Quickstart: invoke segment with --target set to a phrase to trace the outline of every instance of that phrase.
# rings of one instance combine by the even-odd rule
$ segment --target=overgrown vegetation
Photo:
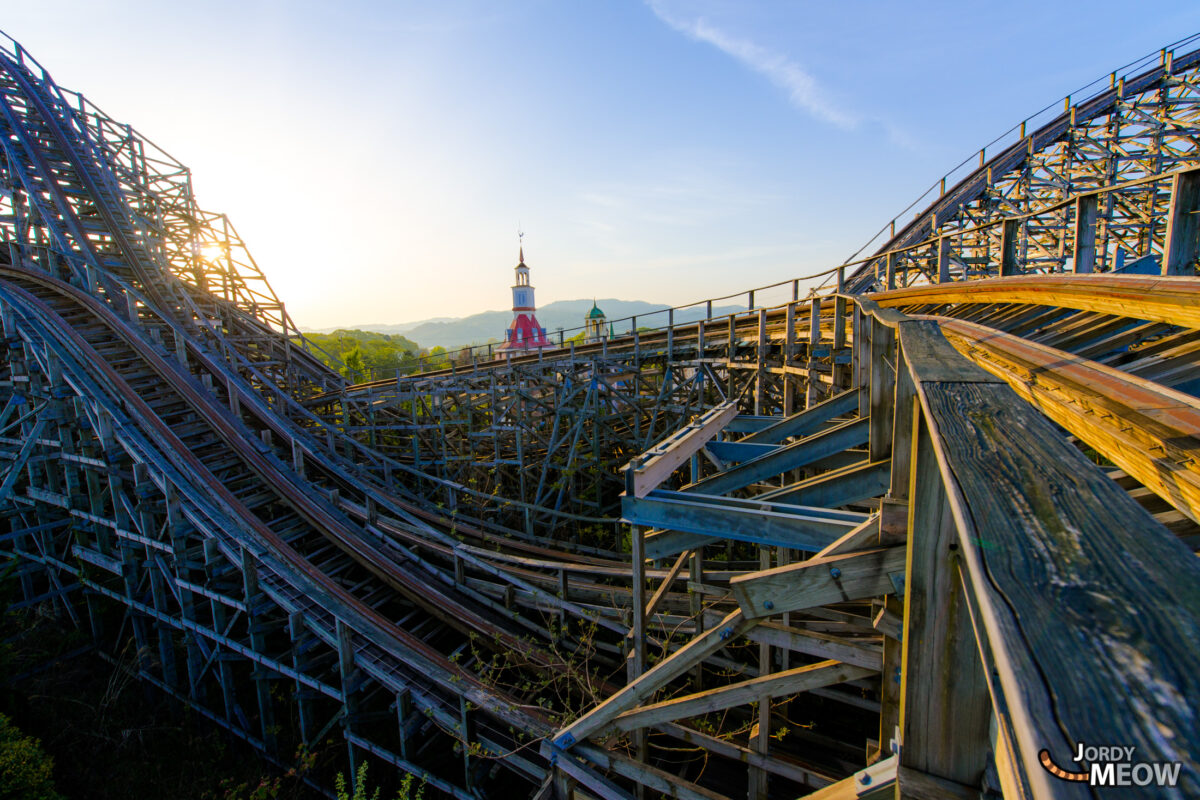
[[[209,800],[306,800],[313,795],[297,772],[263,777],[272,770],[249,748],[132,677],[139,654],[130,646],[116,664],[101,659],[92,647],[88,636],[65,620],[56,619],[50,604],[8,613],[7,608],[14,589],[10,567],[7,580],[0,573],[0,799],[5,800],[122,800],[133,797]],[[343,748],[334,746],[329,752],[340,754]]]
[[[439,356],[445,357],[445,348],[434,348],[428,351],[422,350],[418,344],[402,336],[357,330],[340,329],[329,334],[309,333],[303,334],[320,349],[314,352],[322,361],[352,381],[362,381],[414,372],[417,368],[419,358],[423,357],[427,360],[431,357],[436,361]]]
[[[39,740],[21,732],[5,714],[0,713],[0,796],[8,800],[62,800],[55,788],[53,777],[53,758],[44,753]]]

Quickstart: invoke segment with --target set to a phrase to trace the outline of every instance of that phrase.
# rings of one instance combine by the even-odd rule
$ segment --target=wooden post
[[[644,528],[633,524],[630,528],[631,538],[632,597],[632,625],[633,641],[629,659],[627,663],[629,682],[634,681],[645,672],[645,614],[646,602],[645,545]]]
[[[866,389],[869,384],[869,329],[871,325],[871,319],[862,312],[861,307],[855,304],[853,311],[852,323],[853,349],[852,359],[853,375],[853,385],[865,389],[859,393],[858,417],[864,418],[869,414],[870,402],[870,395]]]
[[[1021,219],[1005,219],[1002,224],[1002,230],[1000,252],[1000,277],[1013,276],[1018,275],[1017,258],[1017,240],[1021,223]]]
[[[835,299],[834,309],[833,338],[831,354],[834,360],[832,383],[833,387],[832,394],[836,394],[845,388],[846,375],[848,371],[846,365],[837,362],[844,355],[840,352],[845,348],[846,338],[846,298],[838,294]]]
[[[928,425],[919,413],[915,418],[909,496],[909,536],[906,560],[900,724],[901,736],[901,765],[969,786],[979,786],[987,760],[991,704],[962,584],[957,575],[957,531]]]
[[[770,740],[770,726],[771,694],[763,694],[758,697],[757,706],[757,719],[752,730],[752,748],[763,757],[768,753]],[[768,792],[768,784],[769,772],[751,765],[748,770],[748,800],[766,800]],[[763,640],[759,645],[759,676],[768,676],[771,672],[771,646]],[[759,547],[759,570],[771,569],[771,560],[770,549],[766,547]]]
[[[814,373],[816,362],[814,351],[820,340],[821,298],[813,298],[810,303],[810,324],[808,346],[808,354],[806,380],[806,399],[805,407],[809,408],[816,404],[819,393],[817,377]]]
[[[673,361],[674,318],[674,309],[669,307],[668,312],[667,347],[667,362]]]
[[[1097,194],[1078,196],[1075,206],[1075,220],[1074,239],[1075,243],[1074,260],[1074,272],[1078,274],[1086,274],[1094,272],[1096,256],[1096,224],[1099,200]]]
[[[785,321],[785,338],[782,363],[784,367],[783,379],[784,403],[783,412],[786,417],[794,413],[795,391],[794,381],[788,371],[794,356],[795,328],[795,302],[793,301],[786,306]]]
[[[896,271],[898,256],[895,252],[887,254],[886,269],[886,289],[890,291],[896,288]]]
[[[757,363],[754,408],[754,415],[760,415],[764,413],[763,403],[765,395],[766,385],[765,365],[766,357],[766,326],[767,314],[766,309],[760,309],[758,315]]]
[[[892,427],[895,373],[893,369],[896,337],[894,330],[881,322],[872,318],[870,329],[869,395],[870,415],[869,457],[871,461],[886,460],[891,454],[893,431]]]
[[[728,342],[726,360],[727,397],[733,397],[735,383],[733,365],[737,353],[736,322],[734,313],[728,316]]]
[[[937,255],[937,283],[944,283],[951,282],[950,269],[951,265],[950,252],[951,239],[948,235],[943,235],[938,238]]]
[[[1162,275],[1191,275],[1196,273],[1195,267],[1200,246],[1200,172],[1200,168],[1176,174],[1173,178],[1162,267]]]

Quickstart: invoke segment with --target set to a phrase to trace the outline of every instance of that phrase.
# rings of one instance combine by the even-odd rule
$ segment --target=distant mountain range
[[[396,324],[370,324],[338,327],[392,334],[402,334],[425,348],[440,346],[450,349],[470,344],[485,343],[490,339],[501,340],[512,318],[512,310],[484,312],[461,318],[441,317]],[[638,327],[659,327],[667,324],[666,305],[606,298],[595,301],[588,299],[552,302],[537,310],[536,317],[552,340],[556,340],[559,327],[569,337],[577,333],[594,301],[602,309],[609,320],[614,321],[614,333],[621,334],[629,331],[628,321],[615,324],[616,320],[636,315]],[[706,312],[702,306],[678,311],[675,316],[675,323],[693,322],[703,318]],[[713,308],[713,316],[721,316],[746,310],[744,306],[721,306]],[[335,327],[318,331],[323,333],[332,332]]]

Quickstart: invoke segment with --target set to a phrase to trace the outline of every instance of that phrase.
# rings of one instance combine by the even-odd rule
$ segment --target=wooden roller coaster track
[[[1013,140],[971,168],[869,256],[822,272],[838,284],[801,298],[801,278],[747,292],[746,312],[713,318],[714,299],[665,312],[666,324],[599,342],[501,358],[465,349],[448,368],[350,385],[314,357],[226,218],[198,209],[187,169],[142,136],[57,84],[16,42],[6,41],[0,62],[0,565],[15,564],[20,608],[40,606],[87,630],[106,652],[136,645],[135,674],[283,764],[298,747],[341,736],[351,772],[364,758],[421,778],[432,792],[454,797],[1094,797],[1120,764],[1074,760],[1082,745],[1134,747],[1121,797],[1190,797],[1200,793],[1200,564],[1200,222],[1200,53],[1167,49]]]

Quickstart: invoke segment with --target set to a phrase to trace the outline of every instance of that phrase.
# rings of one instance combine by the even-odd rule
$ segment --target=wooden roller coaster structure
[[[623,798],[1096,797],[1117,765],[1074,761],[1080,746],[1132,746],[1134,766],[1158,765],[1164,785],[1130,781],[1120,796],[1191,797],[1200,790],[1200,283],[1200,55],[1189,38],[1112,74],[939,182],[909,225],[890,224],[875,252],[825,271],[824,289],[800,278],[746,292],[746,312],[713,318],[714,299],[615,325],[627,335],[502,359],[465,349],[445,368],[350,385],[314,356],[227,219],[197,207],[187,169],[137,132],[60,86],[15,41],[4,39],[0,70],[0,566],[15,565],[20,608],[41,607],[86,630],[107,654],[136,645],[130,671],[284,765],[298,746],[343,739],[350,773],[364,758],[424,780],[429,792],[455,797]]]

